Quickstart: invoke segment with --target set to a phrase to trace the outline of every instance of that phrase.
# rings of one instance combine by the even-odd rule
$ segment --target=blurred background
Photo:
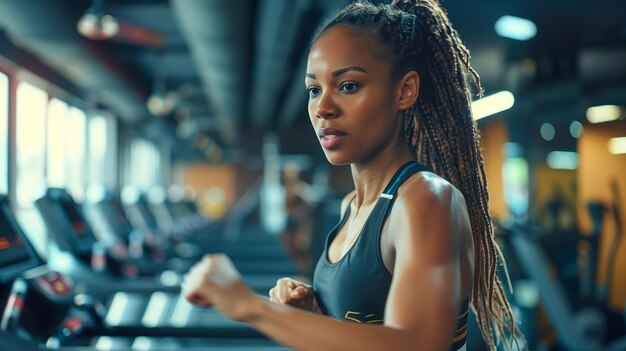
[[[327,162],[309,123],[304,78],[308,43],[317,24],[350,2],[341,0],[0,0],[0,190],[38,255],[51,266],[55,252],[66,251],[37,200],[52,195],[49,189],[62,189],[85,214],[99,242],[109,249],[121,242],[129,251],[155,240],[158,247],[191,242],[189,238],[235,243],[262,237],[273,238],[291,266],[289,272],[307,279],[323,247],[326,234],[338,222],[340,198],[353,188],[349,167],[334,167]],[[472,54],[472,65],[480,75],[486,96],[472,104],[480,131],[490,196],[490,206],[515,292],[510,298],[519,324],[533,350],[625,349],[626,245],[623,241],[626,191],[626,0],[443,1],[443,5]],[[119,239],[97,204],[111,198],[132,224],[135,234]],[[141,202],[155,215],[152,228],[132,210]],[[469,350],[485,349],[475,329],[470,328]],[[205,244],[189,244],[181,249],[203,251]],[[0,237],[0,254],[11,245]],[[171,210],[181,203],[189,205],[185,209]]]

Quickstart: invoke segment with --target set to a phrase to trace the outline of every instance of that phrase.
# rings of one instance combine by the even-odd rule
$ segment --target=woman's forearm
[[[291,348],[304,351],[308,350],[345,351],[353,350],[357,351],[368,350],[416,350],[415,338],[405,331],[384,326],[363,324],[336,320],[323,315],[312,313],[289,306],[281,305],[269,301],[259,297],[250,307],[250,312],[245,321],[269,337]]]

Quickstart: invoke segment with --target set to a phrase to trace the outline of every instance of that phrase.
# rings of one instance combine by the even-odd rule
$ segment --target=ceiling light
[[[624,108],[620,106],[614,105],[602,105],[588,108],[586,112],[586,116],[588,121],[593,124],[600,123],[617,120],[624,117]]]
[[[514,97],[512,93],[508,91],[503,91],[480,99],[472,102],[472,113],[475,120],[477,120],[488,116],[508,109],[512,107],[514,103]]]
[[[97,26],[98,18],[94,13],[85,13],[78,22],[77,27],[78,32],[85,37],[90,37],[91,33],[97,30]]]
[[[540,134],[543,139],[547,141],[550,141],[554,139],[556,133],[555,129],[553,125],[549,123],[543,123],[540,129]]]
[[[101,22],[103,35],[107,38],[109,38],[115,36],[119,31],[119,24],[116,18],[110,15],[106,15],[101,18]]]
[[[80,18],[77,24],[77,30],[83,36],[93,40],[102,40],[111,38],[118,34],[119,30],[119,24],[116,18],[110,15],[104,14],[101,10],[92,7],[86,11],[84,15]]]
[[[616,138],[611,138],[608,142],[608,151],[612,154],[626,154],[626,137],[618,137]]]
[[[154,70],[154,74],[152,92],[146,102],[149,112],[155,116],[164,116],[173,112],[179,101],[179,94],[174,91],[167,91],[167,72],[168,68],[167,61],[167,56],[161,54],[157,59]]]
[[[176,92],[168,92],[164,94],[159,92],[155,92],[148,97],[147,106],[148,110],[155,116],[163,116],[168,114],[173,111],[178,99]]]
[[[547,154],[546,162],[549,167],[553,169],[574,170],[578,168],[579,160],[578,153],[574,152],[560,151],[553,151]]]
[[[498,35],[508,38],[523,41],[533,38],[537,32],[537,26],[530,20],[518,17],[505,15],[499,18],[495,24],[495,30]]]
[[[583,125],[579,122],[577,121],[573,121],[570,125],[569,130],[572,137],[578,139],[582,133],[584,129]]]

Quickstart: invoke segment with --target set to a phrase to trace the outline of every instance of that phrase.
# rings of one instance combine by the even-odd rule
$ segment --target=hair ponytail
[[[414,107],[405,113],[405,131],[410,145],[418,160],[425,163],[460,190],[466,199],[475,245],[476,269],[471,304],[483,337],[491,349],[495,349],[496,339],[504,339],[506,330],[512,338],[506,347],[511,348],[516,336],[523,336],[515,324],[514,317],[500,280],[497,275],[498,259],[503,264],[507,278],[505,260],[494,239],[494,230],[491,216],[488,210],[489,197],[486,176],[480,146],[480,136],[471,111],[471,99],[466,77],[471,74],[480,95],[482,91],[478,74],[469,64],[470,54],[443,10],[435,0],[408,1],[404,0],[393,0],[392,6],[416,16],[417,30],[422,42],[415,45],[416,68],[421,79],[420,95]]]

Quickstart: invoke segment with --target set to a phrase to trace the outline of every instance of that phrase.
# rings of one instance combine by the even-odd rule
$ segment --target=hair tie
[[[424,28],[423,19],[420,15],[420,10],[414,8],[415,13],[403,11],[401,13],[400,25],[401,31],[401,46],[407,50],[415,51],[418,54],[422,52],[424,46],[423,39]]]
[[[419,39],[417,36],[417,29],[416,16],[410,13],[402,12],[400,16],[401,42],[401,47],[408,48],[414,45],[414,42]]]

